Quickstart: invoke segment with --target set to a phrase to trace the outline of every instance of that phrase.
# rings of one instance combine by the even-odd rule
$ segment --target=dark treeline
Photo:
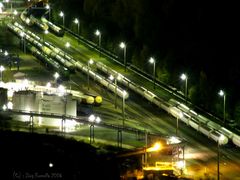
[[[226,92],[226,111],[227,119],[234,119],[238,120],[240,116],[240,95],[239,97],[240,82],[239,77],[240,73],[239,69],[240,65],[239,60],[238,45],[239,39],[238,14],[237,5],[224,2],[186,1],[168,0],[70,0],[66,1],[62,0],[53,0],[53,18],[58,24],[62,22],[58,14],[62,9],[65,13],[65,22],[68,27],[72,29],[76,28],[72,22],[75,17],[79,18],[81,22],[81,35],[97,43],[97,38],[94,34],[95,29],[99,29],[102,34],[102,46],[107,49],[121,56],[122,52],[118,46],[120,41],[125,41],[127,44],[127,61],[147,72],[152,74],[152,66],[148,63],[149,57],[153,56],[156,60],[156,73],[157,79],[183,90],[184,84],[180,79],[180,74],[184,72],[188,74],[189,98],[196,104],[222,117],[223,105],[223,99],[217,94],[221,88]]]

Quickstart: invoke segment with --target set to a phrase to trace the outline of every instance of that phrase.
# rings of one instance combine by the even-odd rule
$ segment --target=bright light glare
[[[74,120],[66,120],[65,124],[66,132],[70,132],[75,130],[75,128],[78,123]]]
[[[122,94],[124,98],[127,94],[127,93],[124,89],[122,93]]]
[[[110,80],[114,80],[114,76],[112,75],[110,75],[109,78]]]
[[[228,140],[225,136],[221,134],[218,140],[219,145],[227,144]]]
[[[66,42],[65,47],[69,48],[71,46],[69,42]]]
[[[161,148],[161,144],[159,143],[155,143],[153,147],[147,148],[147,150],[145,151],[150,152],[159,151]]]
[[[176,164],[177,168],[181,169],[185,168],[185,161],[178,161]]]
[[[7,107],[9,109],[13,109],[13,103],[12,102],[8,102]]]
[[[90,123],[91,122],[94,122],[95,118],[96,117],[92,114],[93,115],[90,115],[88,119]]]
[[[56,72],[54,75],[54,78],[57,79],[58,79],[60,75],[58,75],[60,74]]]
[[[46,85],[47,88],[50,88],[51,87],[51,83],[49,81]]]
[[[2,109],[5,111],[7,108],[7,106],[5,105],[3,105]]]
[[[27,25],[28,24],[30,23],[30,19],[28,17],[26,20]]]
[[[155,63],[155,60],[151,57],[149,60],[150,63]]]
[[[18,13],[17,10],[14,10],[13,13],[15,15],[19,14]]]
[[[61,11],[59,15],[62,17],[64,16],[64,13]]]
[[[171,137],[167,140],[167,144],[177,144],[181,142],[177,137],[171,136],[173,137]]]
[[[3,67],[1,64],[0,69],[1,72],[5,70],[4,65]]]
[[[181,112],[179,112],[179,118],[181,119],[183,117],[183,113]]]
[[[12,90],[8,90],[7,93],[8,98],[12,98],[14,91]]]
[[[225,94],[223,90],[220,90],[218,94],[221,96],[224,96]]]
[[[95,121],[97,122],[95,123],[100,123],[101,121],[102,120],[98,117],[96,117]]]
[[[79,22],[79,21],[76,17],[74,20],[75,25],[76,24],[80,23]]]
[[[119,48],[123,48],[122,49],[126,47],[125,43],[123,42],[121,42],[119,46],[121,47]]]
[[[24,79],[23,84],[25,87],[29,85],[29,81],[26,79]]]
[[[49,167],[53,167],[53,163],[50,162],[49,165]]]
[[[187,78],[186,74],[183,74],[179,77],[183,80],[187,79]]]
[[[65,87],[62,85],[61,84],[58,88],[58,89],[61,94],[64,94],[65,91]]]
[[[89,64],[93,64],[94,62],[91,58],[88,62]]]
[[[96,30],[95,35],[98,36],[101,34],[99,30]]]

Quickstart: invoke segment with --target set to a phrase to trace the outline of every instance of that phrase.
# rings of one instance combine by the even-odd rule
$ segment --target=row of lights
[[[125,73],[126,71],[126,47],[127,47],[125,42],[121,42],[119,45],[120,48],[123,49],[124,55],[124,59]],[[100,49],[101,47],[101,39],[102,35],[100,31],[100,30],[97,29],[94,34],[97,36],[98,36],[99,40],[98,38],[98,45]],[[60,11],[59,16],[62,17],[63,21],[63,28],[65,25],[65,15],[63,11]],[[79,19],[75,18],[73,22],[78,25],[78,35],[79,33],[80,23]]]

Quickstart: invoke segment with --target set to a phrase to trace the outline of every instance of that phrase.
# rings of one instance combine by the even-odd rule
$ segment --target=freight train
[[[232,143],[239,147],[240,147],[240,136],[231,131],[224,127],[212,121],[208,118],[199,114],[182,103],[174,99],[169,99],[171,100],[167,101],[159,97],[152,92],[141,86],[136,84],[127,78],[122,75],[121,74],[121,78],[117,79],[118,81],[133,91],[146,99],[160,108],[164,110],[173,116],[177,118],[193,128],[198,131],[215,141],[222,141],[219,143],[226,144],[228,141],[228,139],[232,141]],[[107,74],[110,74],[114,76],[118,76],[120,74],[119,73],[113,70],[102,63],[97,61],[96,66],[100,71],[101,71]]]
[[[67,68],[66,68],[62,66],[57,62],[53,60],[54,59],[48,57],[36,48],[34,46],[28,45],[27,44],[27,49],[38,59],[44,64],[46,64],[48,68],[52,69],[60,74],[61,78],[64,80],[69,80],[70,73]]]
[[[65,67],[69,69],[72,73],[76,70],[81,71],[88,75],[93,79],[98,82],[102,85],[110,90],[115,93],[115,85],[113,82],[106,78],[98,74],[91,70],[91,68],[86,65],[81,63],[60,49],[47,42],[44,42],[44,44],[40,43],[41,42],[41,38],[32,33],[33,32],[25,31],[24,29],[21,25],[15,22],[14,25],[17,29],[18,28],[23,32],[27,33],[28,34],[27,38],[27,39],[32,45],[37,47],[40,50],[46,54],[53,59],[55,59]],[[125,96],[124,97],[126,100],[129,96],[128,92],[125,91],[119,87],[116,87],[116,94],[121,97]],[[32,38],[28,38],[30,36]]]
[[[35,25],[40,28],[40,29],[44,31],[49,30],[54,34],[60,37],[63,37],[65,32],[64,29],[63,29],[60,27],[47,20],[46,18],[42,17],[41,20],[40,20],[32,15],[31,14],[28,18],[26,11],[26,10],[22,12],[20,16],[21,20],[27,25],[30,26]]]
[[[217,124],[203,116],[199,115],[195,112],[183,104],[173,99],[172,99],[167,102],[156,95],[154,93],[139,85],[138,85],[125,77],[121,75],[122,77],[117,80],[127,87],[148,100],[159,107],[185,123],[208,137],[222,144],[226,144],[230,138],[234,144],[240,147],[240,136]],[[61,49],[56,48],[52,45],[49,44],[49,48],[43,45],[39,45],[39,42],[36,42],[36,40],[32,40],[33,44],[37,46],[45,53],[49,55],[54,51],[59,52],[54,54],[51,56],[57,59],[64,65],[68,66],[71,64],[73,68],[76,68],[76,70],[80,70],[86,73],[92,78],[109,89],[113,92],[115,92],[115,85],[110,81],[97,74],[88,68],[88,66],[83,64],[69,56],[70,55],[66,56],[64,61],[61,60],[64,53]],[[116,77],[120,74],[109,68],[105,65],[97,61],[96,64],[97,68],[104,72],[112,75]],[[116,93],[123,98],[123,90],[118,88]],[[125,98],[128,98],[129,94],[126,94]]]
[[[49,27],[49,30],[56,35],[60,37],[63,37],[65,33],[64,29],[54,24],[46,19],[47,18],[41,17],[41,22]]]

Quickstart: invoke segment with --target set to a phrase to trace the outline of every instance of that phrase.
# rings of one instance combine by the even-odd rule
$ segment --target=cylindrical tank
[[[14,92],[12,100],[13,104],[13,108],[14,110],[29,111],[38,111],[38,103],[36,101],[36,92],[30,91],[17,91],[19,92]]]

